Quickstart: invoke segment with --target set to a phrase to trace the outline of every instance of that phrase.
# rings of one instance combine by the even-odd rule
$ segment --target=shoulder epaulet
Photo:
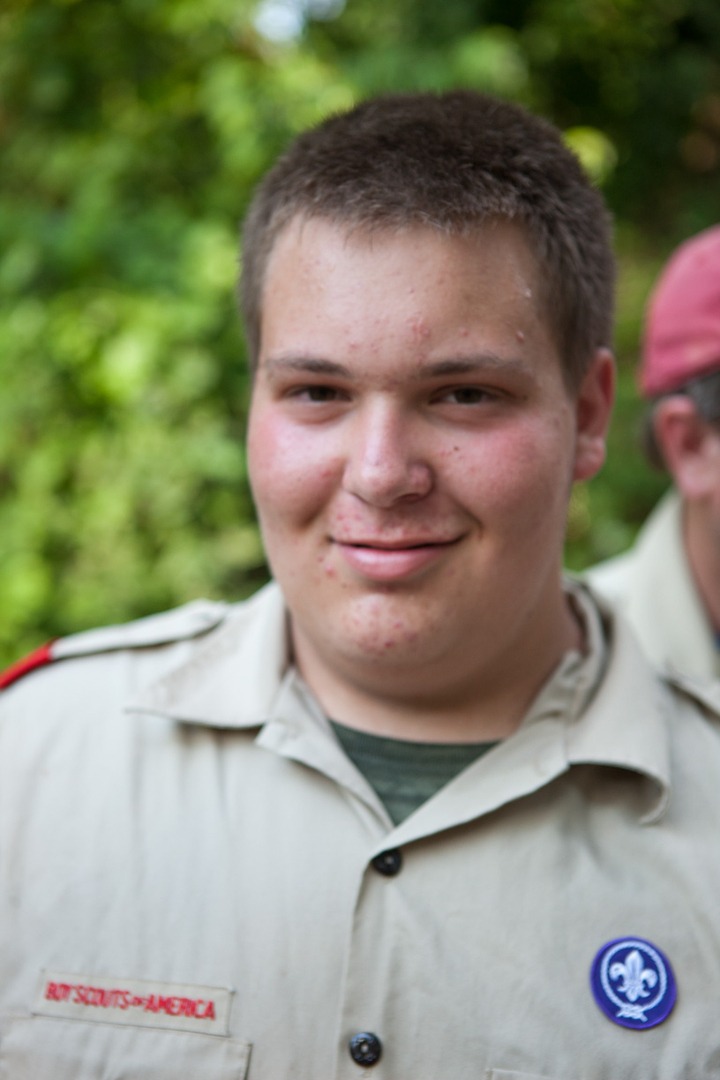
[[[79,633],[50,641],[0,673],[0,692],[31,672],[54,662],[71,658],[127,649],[138,649],[169,644],[199,636],[211,630],[224,620],[229,610],[229,605],[219,602],[198,600],[164,613],[150,616],[124,624],[114,625]]]
[[[36,669],[52,662],[53,658],[52,651],[54,642],[50,641],[12,665],[0,674],[0,692],[4,689]]]

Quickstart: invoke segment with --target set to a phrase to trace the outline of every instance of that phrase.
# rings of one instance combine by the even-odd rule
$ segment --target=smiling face
[[[539,662],[556,661],[568,641],[568,616],[562,597],[559,572],[570,482],[594,473],[602,461],[601,396],[594,384],[576,400],[565,387],[558,354],[539,304],[535,262],[518,227],[493,222],[465,238],[419,228],[397,234],[349,232],[324,220],[295,221],[279,238],[269,263],[265,287],[260,354],[249,423],[249,460],[252,485],[270,566],[286,597],[297,658],[311,685],[329,676],[376,693],[450,695]]]

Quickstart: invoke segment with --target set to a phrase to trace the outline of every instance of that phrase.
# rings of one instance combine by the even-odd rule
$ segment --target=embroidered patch
[[[676,983],[670,963],[660,949],[644,939],[629,937],[610,941],[601,948],[594,960],[591,970],[591,987],[596,1002],[609,1019],[618,1025],[637,1030],[649,1029],[663,1022],[673,1009],[676,999]]]
[[[229,1019],[232,991],[225,988],[52,972],[44,971],[33,1011],[39,1015],[134,1026],[165,1028],[226,1036],[229,1032]]]

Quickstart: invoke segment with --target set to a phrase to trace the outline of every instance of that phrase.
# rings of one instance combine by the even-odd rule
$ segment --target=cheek
[[[569,491],[569,443],[558,427],[537,429],[530,427],[524,431],[500,432],[493,438],[484,438],[449,457],[448,466],[452,472],[454,490],[469,510],[482,519],[496,514],[499,522],[505,517],[511,519],[515,528],[544,531],[549,527],[555,529],[558,519],[564,523],[566,503]]]
[[[282,417],[267,411],[259,411],[250,417],[247,445],[249,477],[257,509],[262,521],[283,520],[289,522],[312,515],[328,498],[333,486],[335,470],[328,461],[327,448],[324,454],[319,453],[312,432],[287,423]]]

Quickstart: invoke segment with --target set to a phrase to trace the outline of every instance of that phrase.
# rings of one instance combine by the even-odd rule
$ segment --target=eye
[[[437,397],[438,402],[462,405],[473,405],[495,401],[501,395],[486,388],[474,386],[461,386],[443,390]]]
[[[451,396],[453,400],[460,404],[475,404],[481,401],[487,400],[489,396],[486,391],[476,387],[461,387],[451,392]]]
[[[296,388],[292,390],[290,396],[298,400],[321,404],[345,399],[347,395],[342,391],[335,387],[324,385],[310,385]]]

